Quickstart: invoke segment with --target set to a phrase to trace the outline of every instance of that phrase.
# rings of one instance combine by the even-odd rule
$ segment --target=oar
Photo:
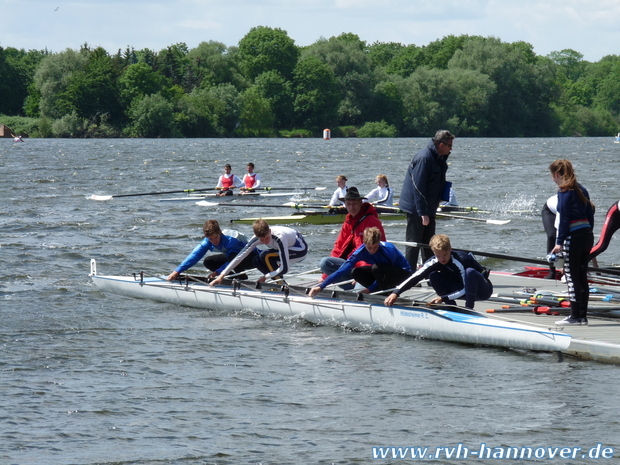
[[[266,187],[262,188],[254,189],[255,190],[263,190],[267,191],[276,190],[311,190],[322,191],[326,189],[326,187]]]
[[[92,195],[89,199],[100,201],[105,201],[109,200],[113,198],[128,197],[139,196],[160,195],[164,194],[185,193],[200,192],[205,191],[216,190],[216,188],[205,188],[201,189],[189,189],[181,190],[165,191],[142,193],[127,194],[115,195]]]
[[[468,217],[457,215],[448,214],[442,213],[436,213],[436,216],[440,217],[460,219],[472,221],[484,222],[488,224],[499,225],[503,225],[507,224],[512,220],[505,220],[485,219]]]
[[[436,216],[440,217],[462,219],[472,221],[484,222],[488,224],[500,225],[504,225],[510,222],[512,220],[501,220],[487,219],[475,218],[457,215],[448,214],[439,212],[437,212]],[[388,211],[396,213],[405,213],[397,207],[381,206],[379,204],[378,208],[383,211]]]
[[[301,272],[294,275],[287,276],[288,279],[308,274],[312,274],[321,271],[321,269],[320,268],[316,268],[314,269],[313,269]]]
[[[530,263],[545,265],[549,265],[548,261],[544,260],[524,257],[514,256],[502,254],[487,252],[477,251],[462,249],[453,249],[457,250],[491,258],[516,261]],[[411,247],[420,247],[431,248],[428,244],[419,243],[417,242],[395,241],[388,241],[396,244]],[[612,269],[606,269],[591,267],[586,268],[590,271],[600,272],[620,276],[620,269],[616,270]]]
[[[196,206],[197,205],[205,207],[224,206],[254,207],[282,208],[294,208],[299,210],[303,208],[339,208],[337,207],[332,207],[316,206],[297,204],[290,204],[276,205],[268,204],[250,203],[222,202],[214,202],[203,200],[196,202]]]
[[[545,260],[523,257],[513,256],[502,254],[487,252],[476,251],[463,249],[454,249],[457,250],[491,258],[495,258],[500,259],[517,261],[531,263],[546,265],[550,264]],[[416,242],[396,241],[388,241],[398,245],[402,245],[410,247],[422,247],[429,248],[431,247],[427,244],[420,243]]]

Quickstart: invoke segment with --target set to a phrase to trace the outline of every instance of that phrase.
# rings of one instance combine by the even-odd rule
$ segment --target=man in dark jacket
[[[442,198],[448,166],[447,159],[451,152],[454,136],[448,130],[439,130],[427,146],[416,154],[409,165],[401,193],[399,204],[399,208],[407,214],[406,241],[428,244],[431,238],[435,234],[436,224],[435,224],[437,208]],[[405,256],[414,271],[417,266],[419,247],[407,247]],[[423,262],[427,260],[433,255],[429,249],[422,249],[422,256]]]

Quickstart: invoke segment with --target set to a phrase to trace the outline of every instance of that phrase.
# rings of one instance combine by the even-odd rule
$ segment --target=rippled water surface
[[[294,198],[302,202],[326,202],[335,187],[334,176],[344,173],[363,193],[372,190],[375,175],[385,173],[398,194],[408,162],[427,139],[299,140],[27,140],[22,144],[0,139],[0,464],[91,464],[95,463],[152,464],[300,464],[399,463],[403,460],[373,460],[372,446],[385,446],[470,447],[581,447],[586,451],[600,443],[620,456],[619,408],[614,395],[620,382],[619,367],[568,359],[559,364],[555,355],[469,346],[390,335],[348,332],[337,328],[315,327],[300,321],[258,317],[248,312],[209,311],[101,294],[88,279],[89,260],[96,257],[100,274],[125,274],[143,270],[150,274],[169,274],[199,240],[203,220],[216,217],[224,226],[235,217],[289,214],[289,210],[264,205],[283,205],[290,197],[243,201],[255,206],[202,208],[190,203],[158,202],[162,196],[127,197],[101,202],[89,199],[89,195],[142,193],[214,186],[224,163],[232,163],[234,172],[242,175],[247,161],[253,161],[267,186],[328,186],[325,191],[309,191]],[[450,235],[456,247],[542,259],[546,240],[537,211],[555,189],[545,168],[555,158],[570,158],[597,206],[595,234],[609,205],[618,200],[620,146],[611,139],[456,139],[448,177],[455,187],[460,204],[493,212],[483,217],[512,220],[505,227],[457,219],[441,220],[437,229]],[[339,225],[300,226],[312,250],[297,270],[314,268],[331,247]],[[620,247],[615,240],[599,260],[603,264],[620,264]],[[496,270],[519,271],[524,263],[489,259],[485,264]],[[404,241],[404,223],[385,224],[388,238]],[[432,463],[490,463],[479,459],[442,458]],[[543,460],[539,463],[596,463],[580,455],[574,460]],[[249,225],[237,228],[249,234]]]

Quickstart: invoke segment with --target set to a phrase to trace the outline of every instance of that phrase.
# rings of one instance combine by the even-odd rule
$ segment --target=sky
[[[285,30],[299,47],[345,33],[354,33],[369,44],[377,42],[393,42],[422,46],[449,35],[476,35],[499,38],[504,42],[524,41],[531,44],[536,54],[545,56],[554,51],[571,49],[582,54],[585,60],[595,62],[607,55],[620,55],[620,0],[278,0],[90,0],[74,1],[52,0],[0,0],[4,18],[0,26],[0,46],[60,52],[68,48],[77,50],[85,43],[92,47],[101,46],[111,54],[130,46],[137,50],[148,48],[156,52],[176,43],[184,42],[191,49],[206,41],[215,41],[234,47],[253,27],[264,26]]]

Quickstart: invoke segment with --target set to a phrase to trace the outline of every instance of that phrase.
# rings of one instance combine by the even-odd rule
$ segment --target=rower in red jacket
[[[363,236],[365,228],[376,227],[381,231],[381,240],[386,241],[385,233],[377,212],[374,206],[369,203],[363,203],[364,197],[360,196],[358,189],[355,187],[350,187],[345,196],[339,199],[344,202],[348,213],[345,218],[339,234],[334,244],[330,257],[326,257],[322,259],[319,265],[323,274],[323,278],[335,272],[349,257],[349,256],[363,244]],[[351,284],[340,286],[344,289],[351,289],[355,286]],[[352,279],[349,272],[343,279],[348,280]],[[356,266],[363,266],[368,264],[359,261]]]

